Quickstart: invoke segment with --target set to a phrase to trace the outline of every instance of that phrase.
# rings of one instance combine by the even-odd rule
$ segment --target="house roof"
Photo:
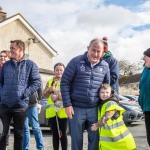
[[[40,73],[47,74],[54,75],[54,71],[46,69],[40,68],[39,69]]]
[[[133,74],[135,75],[127,76],[123,76],[119,79],[119,83],[120,85],[125,84],[138,83],[140,80],[140,75],[142,74]]]
[[[42,37],[28,22],[20,13],[17,14],[7,18],[4,20],[0,21],[0,27],[1,27],[13,21],[18,19],[18,20],[22,22],[25,27],[36,37],[36,39],[40,41],[49,51],[53,56],[57,56],[58,55],[57,51],[52,48]]]

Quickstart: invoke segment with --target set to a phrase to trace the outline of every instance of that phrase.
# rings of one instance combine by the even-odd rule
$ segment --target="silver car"
[[[46,119],[46,109],[47,99],[44,99],[42,100],[38,103],[42,106],[41,111],[38,116],[39,118],[39,120],[40,126],[45,127],[45,126],[48,127],[49,126],[48,123],[48,119]]]
[[[119,96],[120,98],[119,105],[127,111],[123,114],[124,116],[124,122],[127,123],[138,122],[143,120],[144,118],[144,113],[143,113],[141,108],[138,102],[138,101],[132,99],[132,100],[125,97],[124,99],[123,96]]]

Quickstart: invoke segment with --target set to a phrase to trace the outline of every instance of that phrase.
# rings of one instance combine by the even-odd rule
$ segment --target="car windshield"
[[[121,95],[119,95],[119,98],[122,102],[122,100],[126,100],[126,101],[130,100],[130,99]]]
[[[136,100],[125,97],[126,96],[119,95],[119,99],[121,99],[118,101],[123,102],[135,102]]]
[[[124,95],[124,97],[138,101],[138,96],[132,95]]]

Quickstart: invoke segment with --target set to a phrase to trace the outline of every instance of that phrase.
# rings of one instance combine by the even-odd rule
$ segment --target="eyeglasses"
[[[6,58],[7,56],[0,55],[0,57],[2,57]]]

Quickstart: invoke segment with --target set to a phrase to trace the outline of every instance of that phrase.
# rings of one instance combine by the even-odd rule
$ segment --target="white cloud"
[[[104,0],[60,0],[31,0],[25,0],[27,1],[19,0],[6,0],[1,2],[0,3],[1,7],[7,12],[9,16],[13,15],[17,13],[21,13],[25,18],[49,43],[54,49],[58,51],[59,55],[54,59],[54,63],[61,61],[66,64],[73,57],[77,55],[81,54],[85,52],[89,43],[92,38],[99,37],[107,36],[109,40],[109,47],[114,55],[118,60],[122,59],[126,59],[132,61],[136,61],[140,59],[142,54],[145,49],[149,47],[149,38],[150,32],[147,28],[143,31],[135,31],[132,27],[140,26],[142,25],[149,24],[150,20],[150,12],[149,10],[150,6],[150,2],[143,3],[143,5],[140,5],[140,12],[130,10],[122,6],[112,5],[105,5]]]
[[[149,44],[149,43],[148,39],[150,34],[150,30],[146,30],[148,31],[135,32],[132,37],[122,37],[118,38],[117,42],[113,44],[112,45],[112,46],[115,50],[115,55],[119,60],[124,59],[131,61],[133,64],[133,62],[137,62],[140,61],[141,57],[143,56],[143,52],[148,48],[150,47]]]
[[[150,1],[149,0],[145,0],[147,1],[144,1],[144,3],[138,7],[142,10],[146,10],[149,11],[150,7]]]

